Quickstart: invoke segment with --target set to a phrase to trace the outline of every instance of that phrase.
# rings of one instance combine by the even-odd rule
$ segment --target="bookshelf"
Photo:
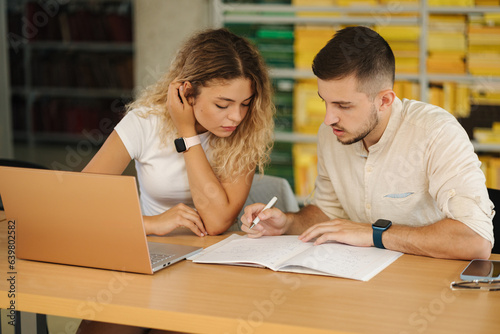
[[[252,1],[231,1],[213,0],[214,23],[218,26],[225,26],[254,40],[260,49],[262,40],[244,31],[245,24],[255,30],[257,26],[268,28],[274,26],[292,31],[296,36],[305,31],[304,27],[311,26],[315,28],[314,34],[309,35],[302,40],[313,39],[330,28],[330,38],[336,30],[347,25],[359,24],[373,27],[392,44],[396,55],[396,81],[411,87],[412,94],[407,96],[398,92],[398,96],[418,99],[450,109],[447,95],[451,91],[453,95],[452,107],[455,115],[468,131],[476,151],[480,154],[500,155],[500,143],[481,143],[473,139],[473,128],[477,126],[491,126],[491,120],[474,123],[468,118],[493,107],[500,112],[500,103],[494,101],[500,94],[500,72],[489,72],[481,73],[481,68],[469,67],[469,40],[470,22],[477,20],[476,16],[489,15],[494,16],[495,25],[500,27],[500,2],[471,0],[408,0],[395,2],[386,0],[361,0],[352,5],[347,0],[324,0],[312,1],[290,0]],[[312,71],[303,65],[312,62],[312,55],[305,55],[305,62],[297,52],[308,47],[298,46],[294,41],[295,63],[290,66],[269,62],[272,80],[291,80],[295,88],[302,82],[315,78]],[[293,110],[293,115],[286,115],[292,119],[293,127],[284,130],[278,125],[275,135],[276,142],[289,143],[293,146],[315,144],[317,135],[312,132],[298,132],[297,119],[304,118],[297,115],[296,110],[320,108],[308,102],[307,109],[304,104],[300,108],[287,106]],[[459,28],[464,31],[460,34],[451,34],[457,25],[456,18],[464,20]],[[499,91],[493,98],[485,97],[482,91]],[[280,103],[277,103],[278,116],[277,121],[281,126]],[[391,29],[394,40],[384,34]],[[297,104],[297,92],[293,92],[293,103]],[[496,47],[500,58],[500,41]],[[488,104],[485,108],[481,105],[486,99]],[[442,24],[435,21],[445,17]],[[400,30],[399,35],[394,33],[395,28]],[[396,48],[403,45],[403,52]],[[323,37],[324,45],[329,37]],[[452,22],[446,22],[447,18],[452,18]],[[500,121],[499,116],[492,121]],[[462,66],[462,72],[456,69]],[[297,181],[296,177],[291,183]],[[500,33],[496,38],[500,39]]]
[[[10,71],[11,109],[14,140],[27,143],[32,146],[39,142],[75,143],[86,138],[84,134],[97,131],[101,134],[98,145],[112,129],[112,124],[116,124],[125,105],[133,96],[133,71],[132,0],[80,0],[68,2],[44,2],[29,0],[17,1],[7,0],[8,44]]]

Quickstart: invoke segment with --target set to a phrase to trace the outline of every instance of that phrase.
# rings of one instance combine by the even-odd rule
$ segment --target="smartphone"
[[[486,281],[496,280],[500,279],[500,261],[484,260],[480,260],[476,259],[471,261],[468,265],[463,271],[460,276],[462,280],[469,281],[477,280]]]

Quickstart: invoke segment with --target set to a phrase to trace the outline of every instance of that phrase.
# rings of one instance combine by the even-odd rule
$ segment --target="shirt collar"
[[[384,147],[392,141],[397,130],[400,126],[401,122],[402,106],[402,101],[396,96],[392,106],[391,113],[389,121],[386,128],[383,133],[380,139],[377,143],[373,145],[369,148],[369,152],[372,153],[377,151]],[[366,149],[364,149],[364,145],[360,142],[363,149],[366,153]]]

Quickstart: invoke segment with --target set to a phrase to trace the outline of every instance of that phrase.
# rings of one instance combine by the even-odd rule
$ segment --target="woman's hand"
[[[187,90],[191,88],[191,84],[188,82],[183,82],[173,81],[169,86],[167,101],[167,108],[178,131],[180,136],[186,137],[196,135],[195,127],[196,119],[195,119],[193,106],[189,102],[185,95]]]
[[[167,234],[179,227],[187,227],[197,235],[201,237],[207,235],[207,233],[203,223],[197,211],[190,207],[182,203],[180,203],[170,209],[159,215],[153,216],[144,216],[144,221],[146,230],[146,234],[163,235]]]

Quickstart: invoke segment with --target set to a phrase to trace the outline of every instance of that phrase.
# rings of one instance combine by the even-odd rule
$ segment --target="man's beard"
[[[340,143],[344,145],[348,145],[353,144],[364,139],[378,124],[379,122],[377,111],[374,104],[372,104],[372,108],[371,110],[370,117],[367,122],[365,127],[361,130],[359,132],[354,138],[343,141],[338,136],[337,139]],[[340,130],[344,130],[345,131],[344,129],[340,128]],[[333,123],[332,126],[334,125]]]

